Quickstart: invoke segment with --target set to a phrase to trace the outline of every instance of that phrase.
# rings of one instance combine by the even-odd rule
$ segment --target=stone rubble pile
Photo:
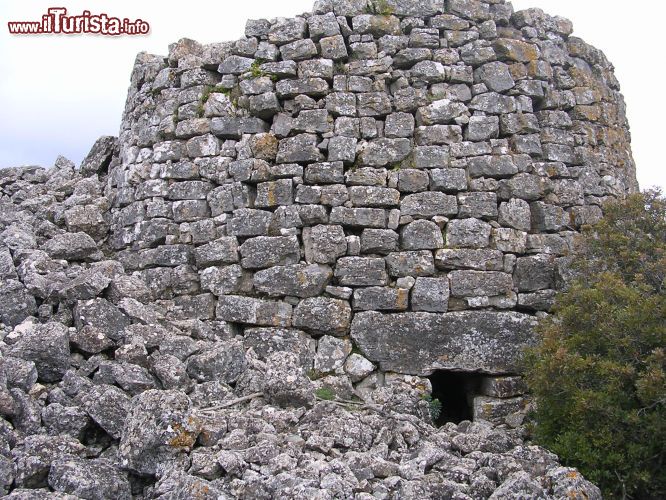
[[[205,46],[186,38],[170,46],[168,58],[144,54],[137,57],[119,137],[100,137],[79,169],[61,156],[52,168],[24,167],[0,170],[0,490],[13,498],[415,498],[600,498],[599,490],[574,470],[559,466],[556,456],[526,442],[522,421],[527,403],[519,371],[521,348],[534,342],[535,320],[549,311],[555,293],[568,279],[568,259],[580,228],[601,218],[603,201],[637,190],[623,101],[610,64],[602,53],[572,35],[571,22],[535,9],[516,12],[503,0],[318,0],[311,15],[247,22],[244,39]],[[440,371],[474,375],[479,381],[468,393],[474,420],[434,426],[436,388],[427,377]]]

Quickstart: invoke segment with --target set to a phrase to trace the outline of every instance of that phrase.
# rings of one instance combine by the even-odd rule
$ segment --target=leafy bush
[[[567,289],[559,295],[553,314],[540,323],[541,343],[526,354],[526,378],[536,400],[534,435],[536,441],[558,454],[565,464],[577,467],[590,479],[598,483],[608,498],[666,498],[666,341],[666,199],[657,191],[649,191],[606,206],[604,219],[596,225],[585,229],[573,264],[574,276]]]

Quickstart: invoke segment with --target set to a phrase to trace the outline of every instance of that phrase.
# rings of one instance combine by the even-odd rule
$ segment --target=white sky
[[[312,10],[313,0],[249,0],[244,2],[187,0],[183,2],[128,0],[104,1],[56,0],[2,1],[0,9],[0,167],[27,164],[51,165],[59,153],[78,164],[99,135],[117,135],[131,70],[136,52],[143,51],[166,55],[168,44],[186,36],[205,43],[233,40],[242,36],[246,19],[286,17]],[[513,0],[515,10],[538,6],[550,14],[566,16],[574,22],[574,34],[603,50],[614,64],[627,104],[632,133],[632,146],[641,188],[660,185],[666,193],[666,168],[663,164],[665,133],[662,120],[666,119],[666,99],[660,98],[666,75],[663,57],[666,41],[663,27],[666,5],[659,0],[638,0],[628,3],[624,0]],[[49,7],[65,6],[70,14],[85,10],[130,19],[140,18],[151,23],[151,33],[146,36],[109,37],[94,35],[64,36],[60,35],[20,36],[8,34],[7,21],[39,20]]]

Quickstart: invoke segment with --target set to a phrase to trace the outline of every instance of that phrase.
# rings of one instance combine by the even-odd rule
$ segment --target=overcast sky
[[[312,10],[313,0],[248,0],[244,2],[188,0],[184,2],[125,0],[105,1],[55,0],[3,1],[0,9],[0,167],[28,164],[52,165],[59,153],[79,164],[98,135],[117,135],[134,57],[139,50],[166,55],[168,44],[185,36],[205,43],[232,40],[242,36],[246,19],[286,17]],[[666,99],[660,98],[666,77],[663,55],[666,42],[663,36],[664,3],[657,0],[513,0],[515,10],[538,6],[550,14],[568,17],[574,24],[574,33],[605,52],[614,65],[627,103],[632,135],[632,147],[641,188],[659,185],[666,192],[665,141]],[[65,6],[70,14],[87,10],[121,18],[142,19],[150,24],[151,30],[148,36],[107,37],[96,35],[63,36],[59,35],[19,36],[8,34],[7,21],[38,20],[52,6]]]

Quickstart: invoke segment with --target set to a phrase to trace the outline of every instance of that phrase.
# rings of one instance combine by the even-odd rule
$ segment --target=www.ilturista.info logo
[[[8,22],[8,27],[11,34],[31,35],[36,34],[81,34],[85,33],[114,36],[125,35],[145,35],[149,33],[150,29],[149,23],[140,19],[132,21],[126,18],[122,19],[103,13],[93,14],[85,9],[80,15],[67,15],[67,9],[63,7],[48,8],[47,14],[43,15],[41,21],[18,21]]]

